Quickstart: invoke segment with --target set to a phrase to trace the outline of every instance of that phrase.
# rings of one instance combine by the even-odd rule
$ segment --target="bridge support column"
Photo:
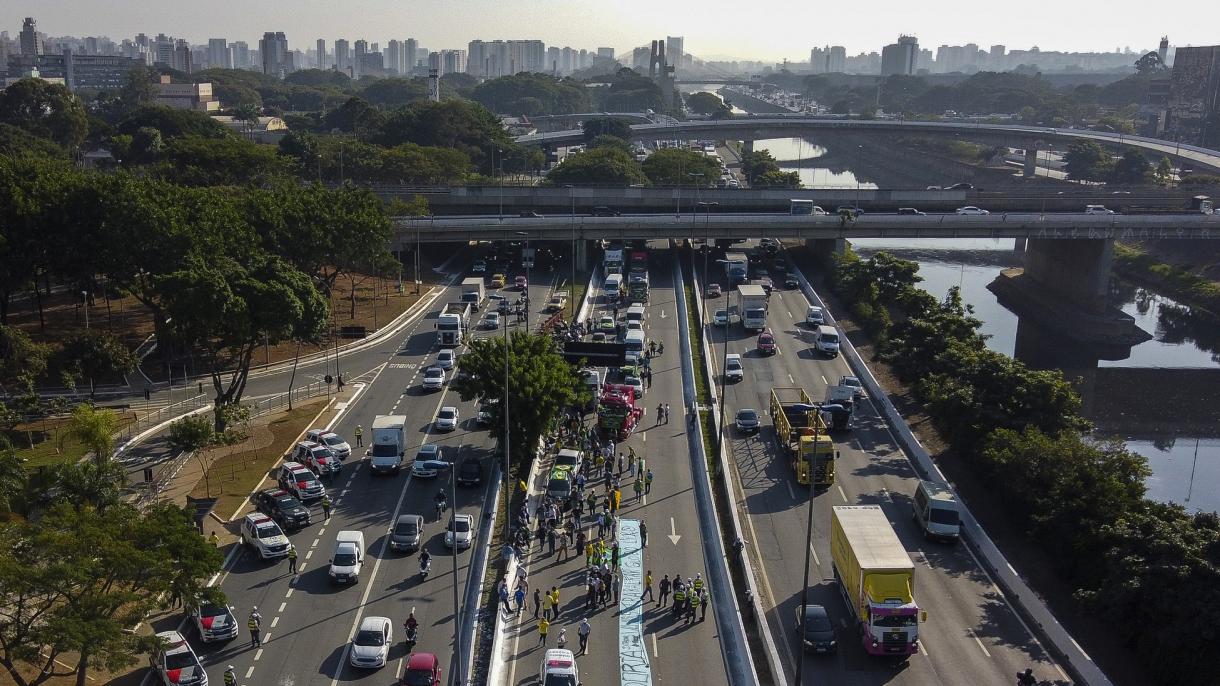
[[[1036,176],[1037,166],[1037,157],[1038,151],[1036,147],[1031,146],[1026,148],[1025,153],[1025,157],[1023,169],[1023,176],[1026,178],[1032,178]]]
[[[743,154],[746,153],[754,153],[754,140],[747,140],[743,141],[742,150]]]
[[[588,262],[588,241],[584,240],[576,240],[574,249],[575,251],[572,257],[579,270],[583,270],[586,266]]]
[[[1113,258],[1113,241],[1108,239],[1041,239],[1029,238],[1026,245],[1024,274],[1056,297],[1088,313],[1099,314],[1107,311],[1110,271]]]
[[[830,238],[828,239],[807,239],[805,242],[807,247],[819,258],[827,257],[831,255],[844,253],[846,249],[846,240],[839,238]]]

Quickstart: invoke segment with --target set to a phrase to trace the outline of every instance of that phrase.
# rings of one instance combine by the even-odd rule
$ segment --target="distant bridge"
[[[1037,150],[1046,148],[1051,141],[1064,144],[1080,140],[1091,140],[1110,147],[1135,147],[1153,156],[1170,155],[1191,163],[1197,168],[1220,173],[1220,151],[1146,137],[1097,131],[1022,125],[933,121],[868,120],[806,116],[748,116],[722,120],[695,120],[662,124],[637,124],[631,126],[631,139],[639,140],[707,139],[753,141],[831,132],[870,133],[894,135],[922,135],[955,136],[1026,149],[1026,175],[1032,175],[1037,161]],[[550,147],[580,144],[585,140],[581,130],[570,130],[521,136],[516,139],[518,143]]]

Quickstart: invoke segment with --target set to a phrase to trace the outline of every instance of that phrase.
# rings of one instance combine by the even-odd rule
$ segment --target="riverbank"
[[[1209,272],[1220,271],[1220,255],[1215,255],[1216,249],[1213,245],[1197,246],[1200,252],[1190,251],[1193,266],[1180,266],[1162,261],[1168,255],[1177,255],[1176,246],[1150,245],[1116,242],[1114,248],[1113,271],[1138,285],[1152,288],[1185,304],[1202,311],[1214,318],[1220,318],[1220,283],[1208,277]],[[1200,256],[1211,254],[1219,259],[1199,264]],[[1181,246],[1189,250],[1196,246]]]

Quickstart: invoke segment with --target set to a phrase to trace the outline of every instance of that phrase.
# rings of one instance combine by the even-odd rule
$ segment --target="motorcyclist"
[[[447,497],[443,488],[439,490],[434,498],[438,515],[447,508]]]
[[[419,558],[420,564],[420,568],[421,572],[426,572],[430,567],[431,556],[427,549],[424,549],[420,554]]]
[[[418,624],[418,620],[414,616],[413,610],[406,619],[405,626],[408,632],[417,630]]]
[[[1018,686],[1037,686],[1037,680],[1033,673],[1032,668],[1027,668],[1024,672],[1018,673],[1017,678]]]
[[[417,626],[412,626],[409,625],[406,631],[405,642],[409,653],[413,650],[418,640],[418,633]]]

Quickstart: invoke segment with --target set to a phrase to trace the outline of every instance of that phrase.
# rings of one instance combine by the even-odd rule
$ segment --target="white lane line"
[[[277,625],[280,618],[279,616],[275,616],[270,624],[270,628],[275,628]]]
[[[304,559],[309,560],[314,552],[312,549],[307,552]]]
[[[656,635],[655,632],[651,634],[653,648],[653,652],[654,658],[659,657],[658,646]]]
[[[788,314],[791,319],[795,319],[795,318],[791,311],[787,311]]]
[[[918,645],[920,650],[922,654],[926,657],[928,656],[928,652],[924,644],[924,640],[919,638]]]
[[[1070,682],[1071,680],[1067,674],[1060,666],[1057,662],[1053,662],[1052,664],[1060,675],[1064,682]]]
[[[825,376],[823,375],[820,376],[820,377],[824,385],[828,385],[828,382]]]
[[[795,384],[795,381],[792,375],[790,374],[788,374],[789,382]]]
[[[933,567],[928,560],[926,555],[921,548],[916,548],[922,562],[924,563],[927,568],[931,569]]]
[[[312,541],[311,545],[311,549],[316,547],[320,541],[320,538],[317,538]]]
[[[968,633],[969,633],[985,656],[989,658],[991,657],[991,655],[977,635],[975,634],[973,630],[968,629]]]
[[[403,662],[403,658],[400,658],[397,662],[395,672],[395,680],[397,681],[401,678]]]
[[[266,643],[270,641],[271,636],[271,632],[266,632],[261,638],[260,643]],[[259,653],[260,655],[262,650],[260,647]],[[257,660],[257,653],[256,658]]]
[[[287,605],[286,601],[281,603],[277,612],[282,613],[283,613]]]
[[[256,652],[252,660],[257,662],[260,659],[263,652],[263,648],[260,647]],[[265,641],[268,639],[264,638],[261,640]]]
[[[325,527],[322,527],[317,533],[320,538],[325,532]]]
[[[1083,649],[1077,642],[1075,639],[1069,636],[1070,641],[1086,660],[1092,661],[1092,659]]]
[[[1013,566],[1008,562],[1006,562],[1006,564],[1011,573],[1015,576],[1019,576],[1019,575]]]
[[[836,484],[836,487],[841,497],[844,502],[848,502],[848,498],[840,485]]]
[[[293,593],[294,589],[290,587],[286,593],[285,596],[286,599],[291,597],[292,593]]]
[[[791,499],[796,501],[796,496],[792,486],[789,481],[785,480],[785,484],[788,490]]]
[[[305,569],[306,569],[307,563],[303,562],[298,565],[298,576],[299,578],[299,574],[304,573]]]
[[[776,350],[778,355],[782,356],[783,355],[782,346],[776,346]]]
[[[345,496],[349,489],[345,487],[341,491],[339,495],[339,497],[341,497]]]
[[[641,433],[641,440],[642,442],[646,442],[647,436],[647,434],[645,433]]]
[[[252,664],[248,669],[246,673],[245,677],[247,680],[251,678],[252,675],[254,670],[254,666]]]
[[[817,554],[815,549],[811,543],[809,546],[815,564],[819,567],[821,566],[820,560]]]

